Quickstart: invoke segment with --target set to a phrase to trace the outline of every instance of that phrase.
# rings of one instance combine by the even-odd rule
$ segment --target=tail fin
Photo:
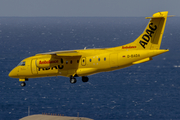
[[[164,31],[168,13],[168,11],[162,11],[164,12],[159,12],[152,15],[154,16],[150,17],[146,17],[146,19],[150,19],[150,21],[147,26],[143,33],[133,42],[126,45],[124,46],[134,46],[134,48],[141,50],[147,49],[148,50],[153,49],[151,50],[156,50],[160,49],[161,42]]]

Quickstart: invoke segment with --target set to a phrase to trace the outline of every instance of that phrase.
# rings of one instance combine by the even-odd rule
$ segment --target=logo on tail
[[[144,35],[143,33],[142,39],[144,39],[139,41],[141,42],[139,42],[141,46],[145,49],[146,46],[149,42],[152,37],[152,33],[153,35],[157,28],[157,25],[153,25],[153,23],[149,23],[149,29],[146,29],[146,33]]]

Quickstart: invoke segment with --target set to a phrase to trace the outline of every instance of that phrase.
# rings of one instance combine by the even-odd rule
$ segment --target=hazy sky
[[[119,17],[124,16],[122,17],[133,16],[150,16],[154,13],[160,11],[169,11],[169,14],[173,15],[180,16],[180,0],[0,0],[0,17],[3,16],[19,16],[19,17],[46,16],[68,17],[100,17]]]

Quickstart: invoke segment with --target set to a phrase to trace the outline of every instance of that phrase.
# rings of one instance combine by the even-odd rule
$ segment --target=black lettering
[[[61,62],[63,65],[63,59],[61,57]]]
[[[153,26],[152,28],[153,23],[150,23],[149,26],[150,29],[154,31],[158,28],[157,27],[155,24],[153,29]]]
[[[145,49],[145,45],[147,45],[147,43],[143,41],[141,41],[139,42],[141,46]]]
[[[44,68],[39,68],[38,71],[44,70]]]
[[[44,70],[49,70],[51,68],[47,68]]]
[[[64,68],[64,65],[57,65],[59,66],[54,66],[50,68],[38,68],[38,71],[44,70],[42,71],[47,70],[60,69],[62,69]]]
[[[142,39],[145,41],[140,40],[140,42],[139,42],[141,46],[145,49],[145,46],[147,45],[151,38],[150,37],[152,37],[152,34],[154,34],[154,32],[157,29],[157,26],[156,25],[153,25],[153,23],[150,23],[149,26],[150,29],[146,29],[146,32],[147,34],[145,34],[142,36]],[[146,41],[146,42],[145,42]]]
[[[50,69],[53,70],[53,68],[57,69],[57,66],[55,66]]]
[[[153,36],[151,34],[155,33],[154,32],[148,29],[146,29],[146,33],[151,37]]]
[[[127,59],[128,58],[131,56],[127,55]]]
[[[144,34],[142,37],[142,39],[146,41],[147,42],[149,42],[150,38],[147,34]]]
[[[65,67],[62,65],[60,66],[59,64],[58,67],[59,69],[63,69]]]

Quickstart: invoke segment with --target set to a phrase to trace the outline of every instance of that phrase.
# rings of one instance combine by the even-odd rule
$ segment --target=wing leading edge
[[[56,55],[62,57],[81,57],[82,56],[79,52],[75,51],[54,51],[56,52],[51,52],[43,53],[35,54],[38,55]]]

